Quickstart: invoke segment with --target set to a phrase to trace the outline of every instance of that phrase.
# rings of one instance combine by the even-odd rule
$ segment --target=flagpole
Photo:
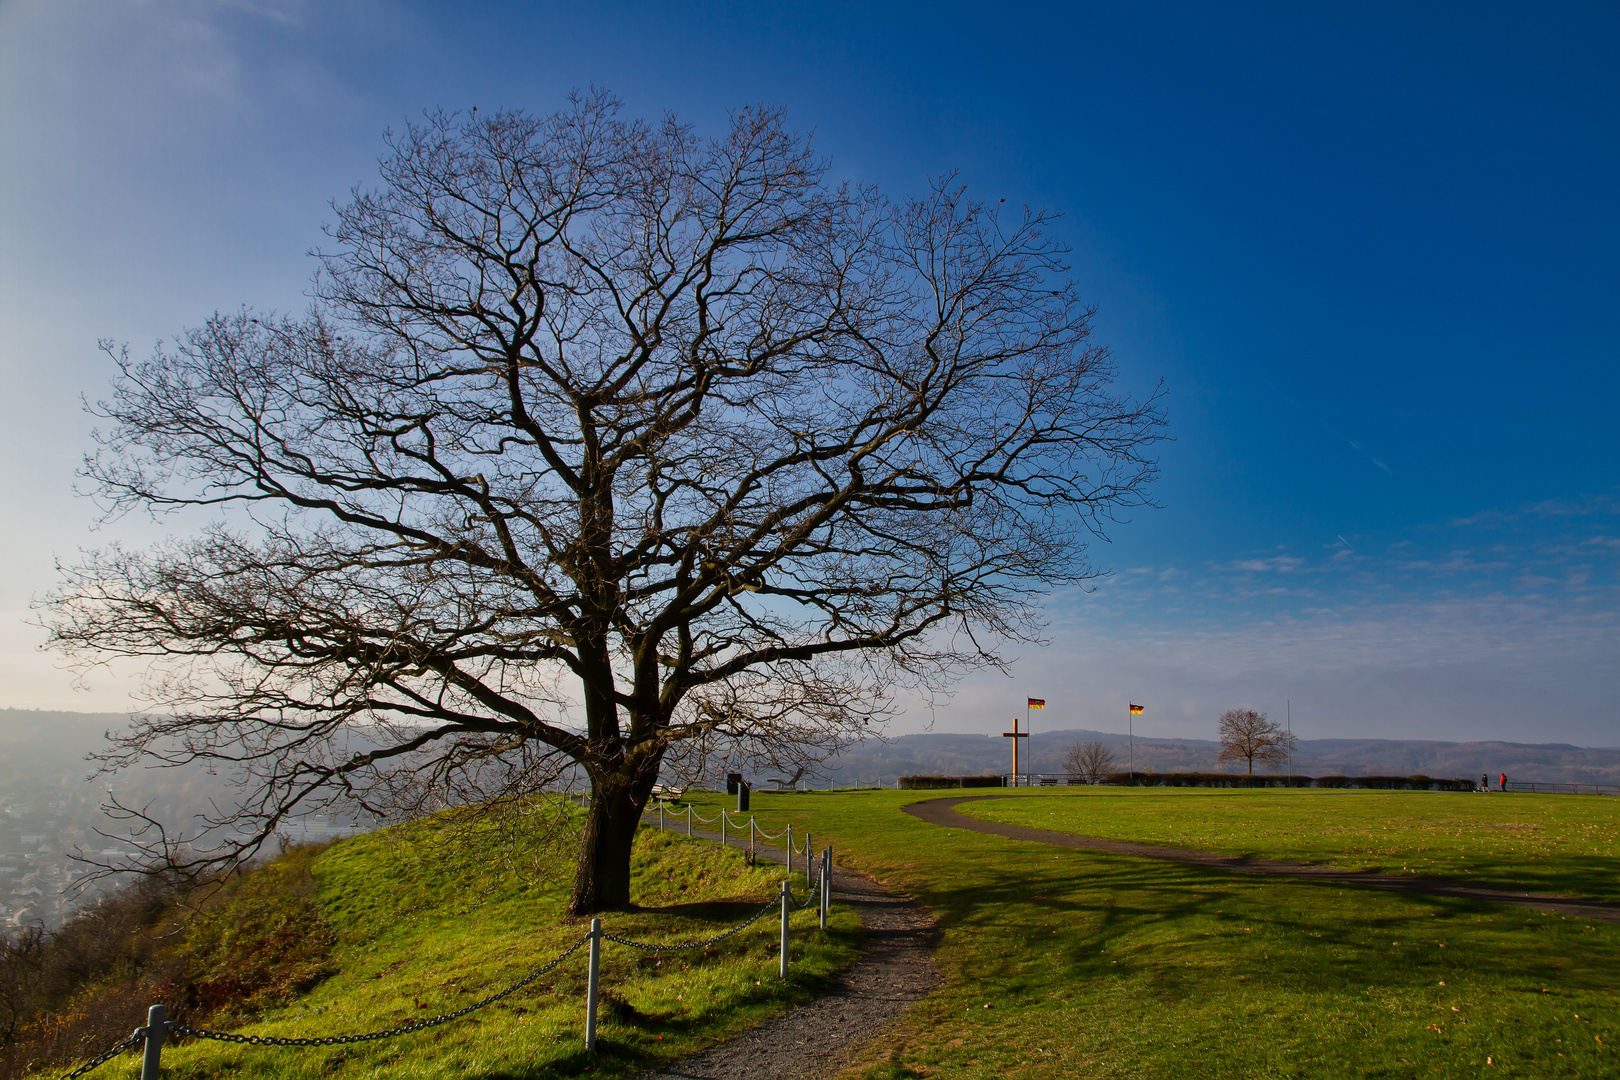
[[[1289,740],[1289,745],[1288,762],[1290,786],[1292,786],[1292,756],[1293,742],[1291,730],[1291,699],[1285,699],[1285,708],[1287,711],[1287,717]]]
[[[1030,700],[1026,694],[1026,714],[1025,727],[1026,733],[1032,734],[1031,711]]]
[[[1128,703],[1128,735],[1130,747],[1130,769],[1132,777],[1132,787],[1136,782],[1134,778],[1134,709],[1130,709],[1130,703]]]

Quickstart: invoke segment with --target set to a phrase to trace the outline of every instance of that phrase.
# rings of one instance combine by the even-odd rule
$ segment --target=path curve
[[[904,812],[932,824],[1056,846],[1165,860],[1243,873],[1292,877],[1318,882],[1349,885],[1510,905],[1598,921],[1620,923],[1620,905],[1551,895],[1527,893],[1470,885],[1447,879],[1348,871],[1325,865],[1223,855],[1214,852],[1108,839],[985,821],[956,812],[963,803],[1017,796],[969,796],[928,800],[903,806]]]
[[[831,990],[702,1053],[640,1076],[639,1080],[805,1080],[833,1075],[861,1048],[913,1004],[929,995],[940,982],[933,955],[937,927],[931,917],[912,899],[887,889],[866,875],[834,867],[833,902],[855,908],[866,930],[860,956]],[[759,857],[778,863],[786,862],[782,849],[759,844],[756,849]],[[720,834],[694,829],[691,836],[719,842]],[[728,845],[746,849],[747,841],[728,836]]]

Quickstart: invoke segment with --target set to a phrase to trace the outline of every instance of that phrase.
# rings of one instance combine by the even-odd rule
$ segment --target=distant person
[[[1480,784],[1480,790],[1488,793],[1490,784],[1488,774],[1482,773],[1482,776]]]
[[[1507,790],[1507,778],[1505,772],[1500,775],[1500,790],[1504,792]]]

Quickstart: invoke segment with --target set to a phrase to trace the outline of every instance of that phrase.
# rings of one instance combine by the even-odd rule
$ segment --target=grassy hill
[[[20,1025],[6,1075],[58,1075],[58,1062],[116,1042],[141,1022],[147,1003],[163,1001],[179,1023],[252,1035],[323,1036],[370,1031],[459,1009],[513,982],[579,940],[587,925],[563,916],[570,821],[559,838],[550,812],[467,825],[436,818],[283,855],[210,897],[153,889],[115,917],[91,912],[67,925],[40,1009]],[[291,1049],[189,1040],[164,1051],[165,1077],[530,1077],[627,1074],[672,1060],[761,1020],[821,988],[854,954],[858,924],[851,913],[836,909],[829,932],[816,931],[814,910],[795,915],[792,977],[786,984],[776,977],[778,920],[773,912],[740,934],[702,950],[658,954],[605,945],[599,1056],[588,1060],[583,1047],[585,949],[524,990],[477,1013],[429,1031],[355,1045]],[[711,936],[758,911],[780,887],[781,868],[748,865],[738,851],[644,829],[635,846],[634,910],[604,917],[608,930],[636,939],[670,943]],[[137,1059],[129,1055],[104,1065],[95,1076],[133,1076]]]
[[[1476,1077],[1620,1075],[1620,925],[1488,903],[1225,870],[1022,842],[920,822],[901,808],[934,792],[846,791],[755,796],[762,826],[809,828],[851,864],[912,895],[939,920],[942,987],[849,1066],[845,1078],[1009,1080],[1042,1077]],[[366,1031],[458,1008],[508,984],[578,939],[582,925],[563,918],[558,839],[538,820],[455,827],[439,818],[281,857],[181,919],[177,898],[152,895],[68,951],[85,975],[31,1022],[49,1050],[97,1017],[110,1025],[81,1051],[122,1038],[152,999],[173,1003],[182,1022],[254,1035],[322,1035]],[[529,989],[444,1028],[355,1046],[287,1050],[191,1041],[164,1054],[170,1077],[546,1077],[635,1074],[755,1023],[819,989],[853,956],[854,918],[841,909],[831,934],[816,933],[808,912],[797,923],[794,979],[774,979],[775,918],[696,954],[606,952],[603,1054],[592,1061],[581,1048],[584,962],[573,958]],[[1509,887],[1620,897],[1620,799],[1583,796],[1057,788],[1007,791],[1008,801],[974,804],[975,815],[1052,829],[1388,871],[1407,869]],[[709,936],[768,901],[779,872],[748,867],[736,851],[645,830],[636,848],[636,908],[607,920],[617,933],[657,941]],[[134,1076],[129,1056],[97,1075]],[[691,795],[707,813],[721,806],[720,795]]]

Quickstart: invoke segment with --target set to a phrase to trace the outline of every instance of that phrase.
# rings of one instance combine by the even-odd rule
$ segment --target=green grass
[[[902,804],[945,793],[870,791],[755,797],[761,824],[812,830],[816,845],[835,844],[841,864],[854,864],[916,897],[940,920],[943,986],[849,1072],[864,1077],[1396,1077],[1615,1076],[1620,1068],[1612,1049],[1620,1037],[1620,928],[1492,905],[1220,872],[1154,860],[1061,849],[929,825],[899,811]],[[1271,804],[1270,792],[1237,792],[1218,804],[1199,794],[1159,794],[1142,807],[1229,807],[1237,817]],[[1519,797],[1454,796],[1515,821]],[[1549,796],[1546,823],[1585,813],[1578,797]],[[1016,793],[1032,813],[1056,813],[1048,792]],[[1330,803],[1299,803],[1324,807],[1317,825],[1331,824]],[[1405,794],[1373,792],[1366,799],[1406,800]],[[721,803],[717,796],[703,801],[705,814]]]
[[[1188,791],[1091,789],[1082,794],[1041,792],[1041,799],[998,800],[964,805],[960,811],[984,820],[1086,835],[1223,852],[1227,854],[1325,863],[1349,870],[1449,876],[1474,884],[1620,901],[1620,799],[1596,796],[1358,791]]]
[[[430,1031],[344,1047],[267,1049],[193,1040],[164,1051],[165,1077],[490,1077],[625,1076],[696,1051],[820,990],[855,954],[859,921],[848,911],[837,912],[827,933],[818,931],[813,908],[793,916],[792,978],[784,984],[776,974],[779,921],[774,911],[739,935],[701,951],[650,954],[604,943],[598,1058],[588,1059],[583,1048],[585,949],[536,984],[480,1012]],[[521,845],[446,833],[443,822],[432,820],[334,844],[309,863],[316,886],[310,924],[333,938],[324,969],[333,973],[286,1004],[271,1006],[237,1029],[245,1034],[295,1036],[364,1032],[459,1008],[510,983],[579,938],[587,924],[563,918],[563,882],[525,880]],[[749,868],[734,849],[642,830],[635,852],[634,911],[603,916],[607,929],[632,938],[668,942],[708,936],[751,915],[777,891],[783,872],[775,867]],[[103,1066],[96,1076],[135,1076],[139,1059],[130,1055]],[[209,927],[209,935],[229,934],[231,928]]]

